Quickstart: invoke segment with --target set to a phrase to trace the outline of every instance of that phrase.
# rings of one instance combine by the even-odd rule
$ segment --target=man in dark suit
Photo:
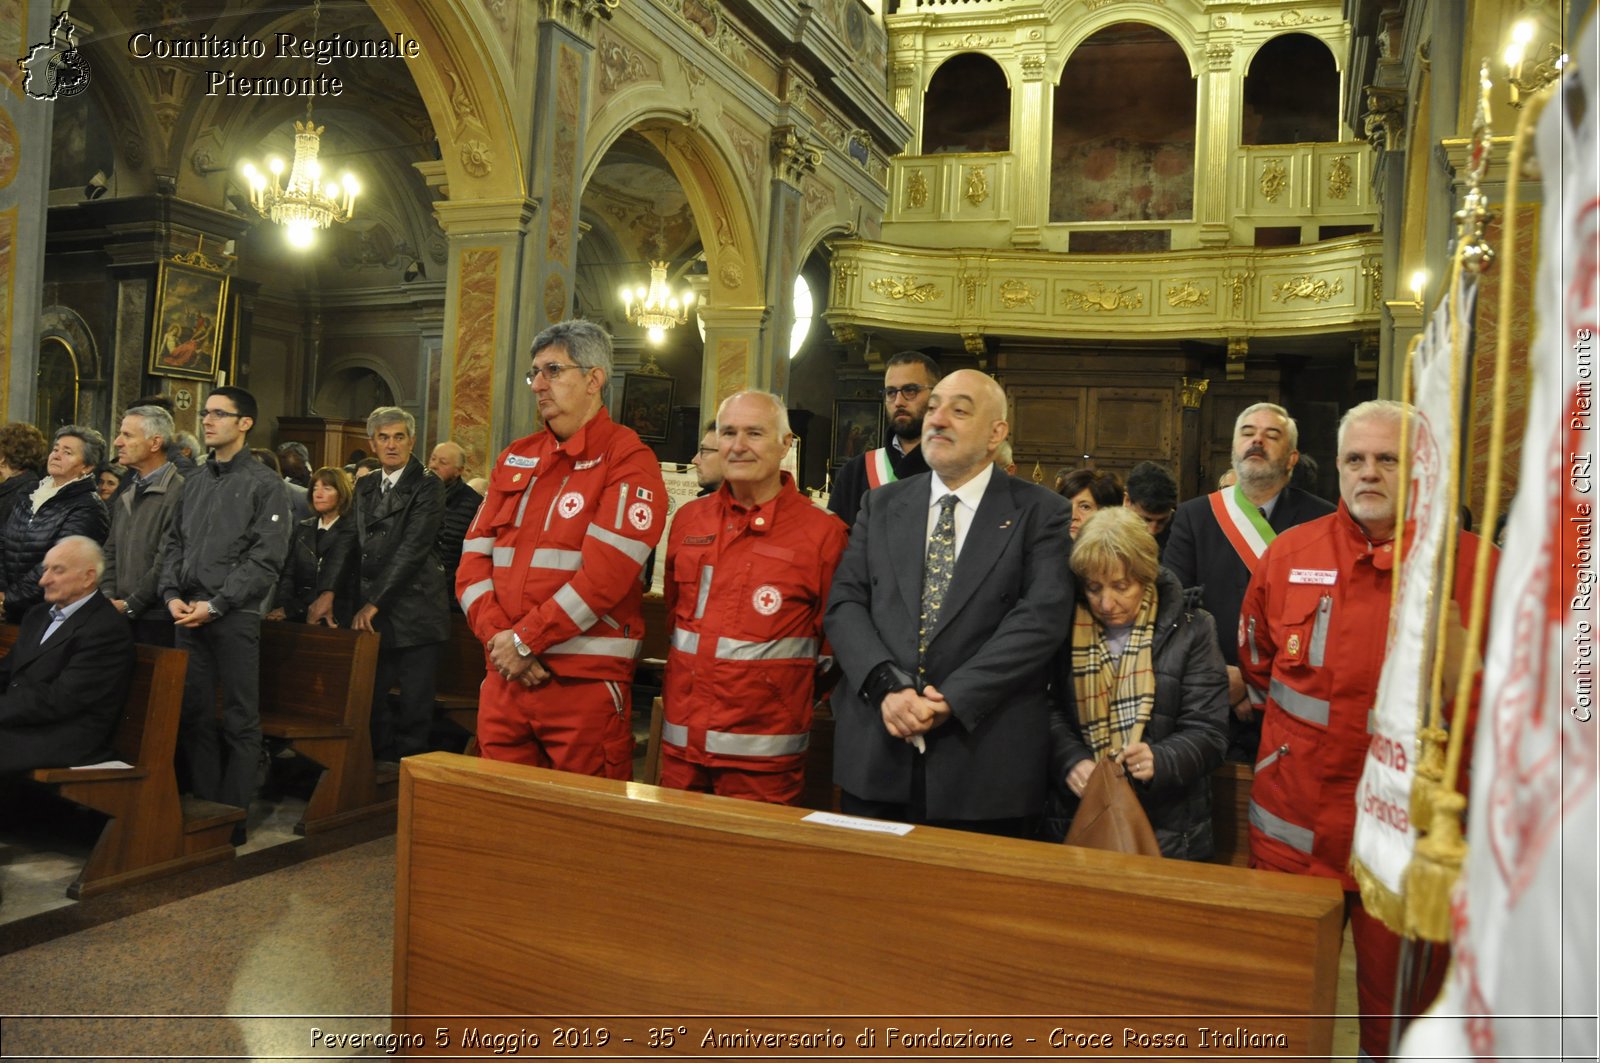
[[[890,437],[884,446],[856,455],[844,464],[833,477],[828,507],[850,526],[854,525],[862,496],[871,489],[927,471],[928,466],[919,447],[926,413],[932,390],[941,377],[940,367],[932,358],[917,351],[903,351],[891,357],[887,363],[882,391]]]
[[[62,539],[45,554],[40,582],[45,600],[25,613],[17,641],[0,666],[0,773],[95,763],[111,758],[110,744],[124,704],[135,659],[133,639],[128,623],[97,589],[105,558],[100,546],[87,537],[75,536]]]
[[[1229,675],[1229,699],[1233,707],[1228,758],[1253,763],[1259,742],[1261,713],[1251,706],[1240,671],[1238,657],[1238,629],[1244,595],[1259,557],[1279,532],[1333,512],[1334,507],[1325,500],[1288,486],[1298,457],[1298,426],[1282,406],[1264,402],[1247,407],[1236,419],[1232,455],[1236,483],[1211,494],[1186,501],[1176,511],[1161,563],[1175,574],[1185,588],[1201,587],[1203,606],[1215,619],[1219,642]]]
[[[357,631],[378,631],[382,637],[374,686],[371,722],[375,760],[390,761],[426,751],[436,689],[439,649],[450,633],[446,584],[436,544],[445,506],[445,490],[439,479],[414,458],[415,418],[393,406],[376,408],[368,417],[368,432],[381,469],[356,482],[354,557],[345,561],[359,566],[361,605],[351,625]],[[332,605],[332,593],[319,596],[308,615],[308,622],[318,623]],[[389,690],[398,686],[398,703],[391,708]]]
[[[1029,833],[1045,801],[1048,749],[1048,669],[1068,631],[1072,608],[1067,501],[1036,485],[997,472],[993,458],[1008,432],[1004,392],[990,376],[965,369],[943,378],[933,390],[920,444],[931,471],[866,492],[848,547],[835,575],[824,627],[845,673],[834,699],[836,722],[835,780],[844,791],[841,807],[846,813],[1021,836]]]
[[[438,552],[445,572],[447,592],[454,587],[465,534],[483,501],[483,496],[469,485],[464,475],[467,467],[467,455],[465,449],[455,442],[446,440],[438,444],[431,453],[427,467],[439,478],[445,489],[443,515],[438,536]],[[450,609],[459,612],[459,606],[452,593],[447,593]]]

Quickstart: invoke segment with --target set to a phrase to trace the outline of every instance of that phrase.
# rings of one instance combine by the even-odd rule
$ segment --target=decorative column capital
[[[771,138],[772,159],[776,176],[787,183],[797,187],[806,174],[813,173],[822,160],[822,152],[811,146],[794,125],[782,125],[774,128]]]
[[[540,0],[540,20],[557,22],[575,35],[587,38],[594,28],[596,19],[610,20],[622,0]]]
[[[1185,376],[1181,380],[1181,402],[1184,410],[1199,410],[1202,400],[1209,387],[1210,381],[1207,377],[1193,380]]]
[[[1402,150],[1404,146],[1407,97],[1405,90],[1371,85],[1364,88],[1367,106],[1363,121],[1363,135],[1377,152]]]
[[[1241,381],[1245,378],[1246,360],[1248,353],[1248,339],[1244,337],[1230,337],[1227,344],[1226,367],[1227,379],[1231,382]]]

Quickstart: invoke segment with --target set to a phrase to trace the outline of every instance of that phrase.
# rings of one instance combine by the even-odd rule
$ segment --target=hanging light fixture
[[[690,291],[686,291],[680,296],[670,291],[666,278],[668,263],[664,261],[651,261],[649,285],[622,289],[621,294],[627,320],[635,326],[646,330],[650,343],[661,344],[667,330],[685,323],[698,298]]]
[[[321,135],[325,128],[312,122],[312,99],[307,97],[305,122],[295,121],[295,151],[286,186],[279,183],[285,166],[281,158],[269,157],[267,166],[271,173],[270,181],[248,160],[241,169],[250,189],[252,205],[264,218],[285,227],[288,243],[298,249],[307,249],[313,244],[317,230],[350,220],[360,188],[355,178],[347,172],[339,179],[322,183],[322,168],[318,159]],[[312,40],[319,40],[320,0],[316,0],[313,9]]]

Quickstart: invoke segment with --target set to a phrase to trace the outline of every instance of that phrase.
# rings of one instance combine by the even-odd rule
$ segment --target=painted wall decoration
[[[834,426],[831,464],[837,466],[880,445],[884,407],[882,402],[874,399],[843,399],[834,402]]]
[[[219,352],[224,331],[228,277],[199,251],[188,255],[176,255],[162,263],[158,277],[150,351],[149,372],[153,375],[213,380],[219,368]]]
[[[667,441],[671,420],[673,391],[675,382],[672,377],[637,373],[624,375],[620,414],[620,423],[634,430],[642,440],[649,442],[663,442]]]
[[[478,455],[489,457],[494,350],[496,339],[497,298],[501,253],[496,247],[474,247],[461,250],[459,264],[459,295],[454,342],[455,353],[452,380],[451,438]]]

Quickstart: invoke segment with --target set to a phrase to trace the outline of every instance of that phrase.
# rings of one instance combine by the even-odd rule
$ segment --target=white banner
[[[651,584],[646,593],[663,596],[666,577],[666,561],[673,522],[679,507],[697,497],[700,489],[694,466],[668,462],[660,463],[667,496],[667,512],[665,529],[656,549]]]
[[[1469,859],[1452,901],[1452,971],[1431,1013],[1408,1029],[1399,1055],[1413,1059],[1595,1059],[1597,990],[1597,861],[1595,671],[1595,369],[1600,321],[1595,293],[1600,270],[1600,172],[1596,168],[1597,99],[1594,83],[1584,85],[1584,128],[1569,130],[1557,97],[1538,123],[1538,152],[1546,186],[1536,291],[1539,326],[1531,353],[1533,375],[1518,486],[1499,566],[1468,810]],[[1580,72],[1593,76],[1597,42],[1593,18],[1582,35]]]
[[[1428,704],[1439,612],[1450,601],[1450,585],[1444,581],[1444,547],[1452,510],[1451,485],[1458,463],[1459,417],[1466,380],[1465,365],[1452,366],[1451,315],[1458,321],[1457,346],[1464,364],[1470,343],[1476,284],[1464,274],[1453,307],[1442,299],[1416,352],[1412,370],[1415,407],[1408,448],[1410,477],[1406,490],[1407,510],[1396,604],[1391,617],[1384,665],[1370,722],[1371,738],[1359,787],[1350,861],[1367,909],[1399,933],[1403,928],[1403,890],[1405,874],[1413,855],[1418,825],[1411,822],[1410,799],[1418,753],[1418,719]],[[1471,556],[1457,562],[1470,567]]]

